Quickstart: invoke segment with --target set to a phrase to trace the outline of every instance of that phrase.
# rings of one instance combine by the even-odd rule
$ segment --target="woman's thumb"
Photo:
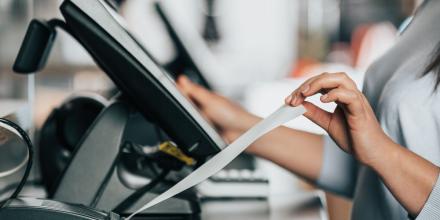
[[[325,130],[328,131],[329,126],[331,119],[331,113],[330,113],[307,101],[305,101],[302,103],[308,112],[304,113],[304,116]]]

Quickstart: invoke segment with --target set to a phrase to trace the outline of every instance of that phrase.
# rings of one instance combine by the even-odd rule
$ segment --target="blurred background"
[[[197,53],[201,61],[205,65],[203,73],[213,87],[215,91],[240,103],[250,111],[261,116],[267,115],[281,104],[285,96],[308,77],[324,72],[344,71],[354,78],[360,88],[366,68],[394,44],[399,32],[420,1],[413,0],[207,0],[188,0],[184,1],[162,1],[179,31],[186,40],[190,49]],[[112,93],[114,87],[110,80],[103,74],[90,57],[72,37],[60,31],[46,67],[37,75],[25,76],[12,73],[12,66],[29,22],[33,18],[48,19],[61,16],[58,9],[62,0],[0,0],[0,113],[17,121],[37,137],[39,129],[53,108],[59,105],[69,96],[84,92],[91,92],[105,96]],[[163,23],[154,9],[154,0],[115,0],[110,2],[125,19],[128,28],[160,63],[169,63],[176,57],[176,51]],[[271,170],[271,193],[280,193],[300,189],[315,190],[282,169],[264,161],[260,161],[262,169]],[[330,195],[326,195],[330,219],[347,219],[350,203],[341,198]],[[303,117],[290,124],[297,128],[319,133],[324,132]],[[0,180],[0,191],[10,182],[16,181],[22,175],[18,173]],[[35,169],[32,179],[38,183],[39,178],[38,169]],[[335,107],[330,104],[322,106],[330,110]]]

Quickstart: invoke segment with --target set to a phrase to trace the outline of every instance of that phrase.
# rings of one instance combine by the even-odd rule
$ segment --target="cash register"
[[[44,66],[55,38],[57,28],[61,28],[73,36],[90,54],[97,64],[116,85],[120,92],[98,115],[75,148],[70,160],[55,184],[51,200],[64,204],[81,204],[92,209],[112,211],[124,216],[131,213],[181,178],[193,168],[202,164],[205,160],[225,147],[225,142],[189,101],[178,90],[172,77],[155,61],[135,38],[124,27],[123,21],[108,4],[100,0],[65,0],[60,7],[64,20],[54,19],[48,21],[32,20],[14,65],[14,71],[21,73],[31,73],[41,70]],[[196,193],[190,190],[144,212],[137,216],[138,219],[197,219],[200,211]],[[157,175],[148,181],[143,180],[145,185],[135,187],[127,176],[134,177],[124,167],[121,161],[126,152],[135,152],[157,162],[154,166],[159,170]],[[161,142],[157,148],[150,149],[126,138],[128,125],[139,115],[148,122],[158,126],[166,141]],[[148,157],[154,149],[167,153],[173,152],[168,155],[161,154],[160,159]],[[173,161],[177,161],[186,166],[172,166]]]
[[[197,186],[197,190],[202,200],[205,201],[249,199],[258,200],[266,200],[269,193],[269,182],[267,177],[264,173],[257,169],[255,158],[251,155],[244,153],[239,156],[220,172]],[[208,81],[204,77],[203,71],[207,71],[202,62],[200,55],[197,55],[198,45],[191,47],[192,43],[188,42],[188,38],[178,26],[173,18],[168,5],[164,2],[159,1],[154,3],[155,11],[162,22],[166,30],[172,41],[175,51],[175,55],[172,61],[163,65],[175,78],[180,74],[184,74],[194,82],[198,83],[206,88],[211,89],[212,87]]]

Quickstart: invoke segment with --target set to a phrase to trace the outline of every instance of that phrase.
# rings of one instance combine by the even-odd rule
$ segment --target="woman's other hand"
[[[296,106],[303,104],[308,111],[304,115],[312,121],[327,131],[336,143],[346,152],[351,153],[363,163],[368,165],[373,161],[376,156],[377,148],[391,146],[392,140],[385,134],[380,126],[372,109],[365,96],[357,88],[355,83],[344,73],[323,73],[323,74],[310,78],[299,87],[289,96],[285,100],[286,104]],[[337,107],[333,113],[325,111],[304,99],[318,93],[322,93],[320,100],[324,103],[336,102]]]
[[[228,141],[232,141],[255,124],[260,120],[257,116],[252,115],[240,106],[224,97],[216,94],[192,82],[186,76],[180,76],[177,81],[177,85],[181,92],[194,102],[207,120],[209,120]]]

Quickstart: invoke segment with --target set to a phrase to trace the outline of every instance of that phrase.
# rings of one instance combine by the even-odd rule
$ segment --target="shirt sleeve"
[[[345,197],[352,198],[356,182],[357,163],[355,159],[350,155],[346,153],[338,147],[336,143],[328,136],[323,136],[324,140],[324,145],[323,162],[320,175],[316,183],[318,187],[322,188],[322,189]]]
[[[417,220],[431,220],[440,219],[440,176],[439,176],[436,183],[433,188],[424,206],[419,214],[416,219]]]

